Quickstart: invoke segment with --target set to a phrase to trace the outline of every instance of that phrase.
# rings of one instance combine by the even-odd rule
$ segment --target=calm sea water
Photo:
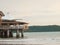
[[[25,37],[30,38],[44,38],[47,37],[45,38],[51,37],[49,38],[56,37],[54,38],[59,37],[60,37],[60,32],[26,32],[24,33]]]
[[[6,45],[60,45],[60,32],[24,32],[24,38],[22,40],[21,38],[17,39],[12,39],[6,40],[6,39],[1,42],[0,41],[1,45],[3,45],[1,44]],[[14,36],[16,36],[16,33],[14,33]],[[6,43],[6,44],[2,44],[5,43]],[[4,41],[5,41],[5,42],[4,43]],[[7,43],[8,43],[9,44],[7,44]]]
[[[53,38],[60,37],[60,32],[24,32],[24,38]],[[16,35],[16,33],[14,33],[14,38]]]

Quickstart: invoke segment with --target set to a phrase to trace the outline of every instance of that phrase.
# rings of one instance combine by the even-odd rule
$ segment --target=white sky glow
[[[51,25],[55,24],[56,25],[60,25],[60,0],[0,0],[0,10],[3,11],[6,16],[3,18],[8,19],[15,19],[13,18],[18,19],[20,19],[27,20],[25,21],[31,23],[28,25]]]

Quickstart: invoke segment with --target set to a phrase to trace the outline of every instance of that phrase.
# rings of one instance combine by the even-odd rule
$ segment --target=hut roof
[[[2,23],[3,25],[6,24],[11,24],[9,25],[13,24],[11,25],[16,24],[29,24],[25,22],[22,22],[14,20],[2,19],[1,25]],[[0,10],[0,15],[3,16],[5,16],[3,12],[1,11]]]
[[[29,23],[23,22],[22,22],[14,20],[2,20],[2,24],[11,24],[9,25],[18,24],[27,24]]]
[[[2,19],[2,22],[15,22],[17,20],[14,20]]]
[[[0,15],[3,16],[5,16],[3,12],[1,11],[0,10]]]

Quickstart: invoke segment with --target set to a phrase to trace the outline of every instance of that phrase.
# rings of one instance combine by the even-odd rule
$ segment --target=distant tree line
[[[27,32],[51,32],[56,31],[60,31],[60,26],[56,25],[50,25],[46,26],[29,26],[29,30],[28,28]]]

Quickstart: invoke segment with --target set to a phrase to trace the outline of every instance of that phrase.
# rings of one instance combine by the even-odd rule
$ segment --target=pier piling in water
[[[19,30],[16,30],[16,38],[19,38],[20,37]]]
[[[23,30],[22,28],[21,33],[21,38],[23,38],[24,37]]]

